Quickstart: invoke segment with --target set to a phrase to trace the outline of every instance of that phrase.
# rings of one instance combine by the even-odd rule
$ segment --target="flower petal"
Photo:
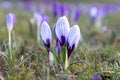
[[[52,39],[52,34],[49,26],[47,22],[45,21],[44,21],[41,26],[41,30],[40,28],[41,32],[41,36],[45,44],[49,43],[48,42],[48,38],[49,39],[51,43]]]
[[[78,25],[73,25],[75,26],[71,27],[70,32],[69,32],[67,40],[69,44],[69,47],[72,47],[73,44],[75,44],[75,48],[76,47],[80,39],[80,30]]]
[[[74,47],[75,49],[80,39],[80,30],[78,25],[74,25],[73,28],[72,26],[68,35],[67,42],[67,48],[68,54],[67,52],[68,55],[68,59],[70,57],[71,53],[74,49]]]
[[[89,16],[92,21],[94,21],[98,15],[98,6],[95,4],[93,4],[90,9],[89,12]]]
[[[66,16],[62,16],[64,17],[60,17],[57,22],[56,25],[55,31],[56,35],[60,42],[64,44],[66,42],[68,33],[69,33],[69,26],[70,28],[68,20]]]
[[[10,14],[7,14],[6,18],[6,22],[8,30],[10,30],[11,31],[13,27],[14,21],[14,17],[12,13],[8,13]]]
[[[36,25],[40,25],[42,21],[42,17],[39,13],[35,12],[37,13],[34,13],[35,22],[38,24]]]

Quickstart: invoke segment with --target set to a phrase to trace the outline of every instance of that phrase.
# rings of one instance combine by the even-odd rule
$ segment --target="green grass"
[[[94,73],[99,73],[103,75],[103,77],[107,75],[111,77],[112,80],[115,80],[116,76],[120,74],[120,44],[119,40],[120,32],[119,26],[120,26],[119,20],[120,22],[120,15],[119,17],[120,12],[115,13],[113,14],[109,14],[106,20],[107,20],[107,25],[109,30],[106,32],[98,31],[93,25],[89,24],[87,16],[87,14],[82,14],[78,24],[80,26],[81,32],[83,36],[84,41],[80,43],[79,44],[76,50],[75,49],[71,56],[70,63],[71,64],[67,70],[60,70],[60,66],[55,66],[55,70],[54,71],[50,65],[49,67],[48,56],[47,52],[41,40],[41,44],[37,44],[36,35],[36,26],[35,24],[31,24],[29,21],[32,17],[33,16],[31,12],[24,11],[20,9],[17,9],[8,11],[1,8],[0,9],[0,72],[4,74],[4,76],[5,80],[48,80],[46,79],[53,80],[61,80],[71,78],[77,80],[89,80],[90,76]],[[14,59],[10,61],[9,52],[7,47],[8,45],[8,36],[7,29],[5,21],[5,17],[7,13],[9,13],[10,12],[15,13],[17,16],[17,20],[12,31],[12,54],[14,55]],[[57,18],[55,21],[52,17],[50,17],[50,21],[48,23],[51,25],[56,22]],[[52,48],[54,51],[54,45],[55,43],[53,39],[52,44]],[[70,23],[71,27],[74,23]],[[33,32],[29,29],[32,28]],[[110,71],[109,72],[109,73],[106,72]]]

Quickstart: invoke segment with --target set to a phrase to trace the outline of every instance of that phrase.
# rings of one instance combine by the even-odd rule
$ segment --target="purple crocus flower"
[[[98,14],[98,7],[95,5],[94,5],[90,8],[89,13],[89,17],[94,21],[96,18]]]
[[[58,39],[61,46],[61,48],[64,44],[65,45],[69,31],[69,26],[70,28],[68,20],[66,16],[62,16],[64,17],[60,17],[57,22],[56,24],[55,33]]]
[[[104,12],[102,8],[99,8],[97,17],[96,18],[95,25],[98,29],[102,27],[103,26],[102,21],[105,16],[106,16],[106,12]]]
[[[12,30],[16,17],[15,19],[15,14],[14,14],[11,13],[7,14],[6,18],[6,22],[8,30],[11,31]]]
[[[49,21],[49,17],[47,15],[43,14],[42,17],[42,23],[44,21],[48,22]]]
[[[13,24],[15,24],[17,16],[14,14],[13,15]]]
[[[103,7],[102,6],[104,13],[105,11],[107,15],[110,11],[110,5],[108,4],[104,4]]]
[[[24,10],[28,10],[27,11],[31,9],[32,4],[31,0],[28,0],[24,2],[24,7],[23,5]]]
[[[9,15],[8,13],[6,17],[6,21],[8,32],[9,43],[9,47],[11,53],[11,32],[13,28],[13,26],[15,22],[16,18],[15,14],[9,13]]]
[[[61,3],[59,10],[60,8],[60,15],[63,16],[66,14],[67,10],[67,6],[62,4]]]
[[[80,10],[75,10],[77,11],[73,11],[71,16],[74,22],[77,22],[79,20],[80,14]]]
[[[53,16],[56,17],[57,17],[57,16],[59,12],[58,13],[59,8],[59,4],[56,0],[53,4],[53,9],[52,7],[53,12]]]
[[[45,45],[47,49],[47,50],[49,54],[50,48],[50,44],[52,40],[52,34],[49,26],[47,22],[45,21],[44,21],[41,26],[41,30],[40,28],[41,32],[41,36],[43,40],[43,42]]]
[[[45,21],[48,22],[49,18],[44,12],[40,12],[38,11],[34,13],[35,22],[36,22],[38,26],[39,23],[39,25],[43,22]],[[41,11],[42,11],[42,10],[41,9]]]
[[[42,22],[42,18],[41,14],[40,14],[37,12],[34,13],[35,22],[36,22],[39,27],[41,23]]]
[[[35,21],[37,25],[37,40],[38,44],[40,41],[40,35],[39,37],[40,30],[39,29],[42,22],[42,17],[40,13],[36,12],[34,14]]]
[[[9,1],[5,1],[2,3],[2,7],[8,10],[12,8],[12,3]]]
[[[68,35],[67,42],[67,48],[68,60],[71,54],[74,49],[74,47],[75,49],[81,37],[80,36],[80,30],[78,25],[74,25],[73,28],[72,26]]]
[[[106,13],[101,7],[98,11],[98,17],[99,17],[103,18],[106,14]]]

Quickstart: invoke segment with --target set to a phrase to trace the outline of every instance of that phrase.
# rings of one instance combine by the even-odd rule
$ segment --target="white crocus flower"
[[[68,35],[67,42],[69,45],[67,45],[71,48],[72,48],[74,44],[76,49],[76,47],[81,37],[80,36],[80,30],[78,25],[74,25],[73,28],[72,26]]]
[[[41,26],[41,36],[46,47],[49,48],[50,48],[50,44],[52,40],[52,35],[51,30],[47,22],[44,21]]]
[[[75,49],[81,37],[80,34],[81,36],[79,26],[77,25],[73,25],[75,26],[71,27],[70,31],[67,38],[67,49],[66,58],[65,67],[66,69],[69,65],[69,58],[71,54],[74,49],[74,47]]]
[[[56,35],[59,40],[61,46],[63,46],[65,43],[66,42],[69,31],[69,27],[70,27],[68,20],[66,16],[62,16],[64,17],[60,17],[57,22],[56,25],[55,31]]]
[[[51,30],[47,22],[44,21],[41,26],[41,36],[45,45],[47,48],[47,49],[49,56],[50,65],[53,65],[54,61],[54,58],[53,53],[50,52],[50,44],[52,40],[52,35]]]

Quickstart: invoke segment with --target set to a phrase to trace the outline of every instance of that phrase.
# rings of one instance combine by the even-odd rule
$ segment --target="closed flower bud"
[[[73,28],[72,26],[68,35],[67,42],[67,46],[68,58],[70,57],[71,53],[74,49],[74,47],[75,49],[81,37],[80,36],[80,30],[78,25],[74,25]]]
[[[48,52],[50,48],[50,44],[52,40],[52,34],[49,26],[48,23],[44,21],[41,26],[41,36],[45,45],[45,47],[46,45]]]
[[[62,16],[64,17],[60,17],[57,22],[56,24],[55,33],[57,37],[59,40],[61,47],[64,45],[65,45],[69,31],[69,26],[70,28],[68,20],[66,16]]]
[[[6,22],[8,30],[11,31],[13,27],[14,21],[14,14],[10,13],[6,16]]]

